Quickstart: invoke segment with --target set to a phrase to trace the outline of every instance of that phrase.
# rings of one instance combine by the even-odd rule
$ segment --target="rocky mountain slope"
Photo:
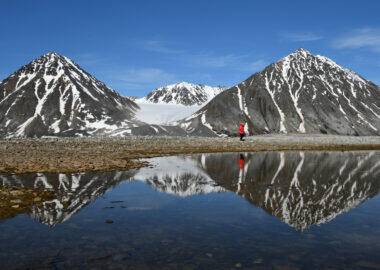
[[[145,103],[172,104],[179,104],[187,106],[202,105],[206,103],[223,91],[227,89],[227,87],[217,86],[217,87],[195,84],[185,82],[181,82],[176,84],[164,86],[156,89],[151,92],[145,97],[141,99],[137,99],[136,102],[141,103]]]
[[[23,67],[0,83],[0,137],[25,137],[58,136],[74,136],[100,134],[116,129],[137,126],[142,123],[134,119],[134,114],[138,107],[134,102],[120,95],[86,72],[71,60],[61,55],[54,53],[48,53],[36,59]]]
[[[236,134],[240,122],[246,122],[248,134],[283,133],[316,133],[350,135],[380,135],[380,88],[371,82],[351,71],[342,67],[324,56],[314,55],[302,48],[277,62],[270,65],[260,72],[254,74],[246,80],[218,95],[205,106],[191,116],[178,123],[189,134],[214,136],[223,134],[230,135]]]

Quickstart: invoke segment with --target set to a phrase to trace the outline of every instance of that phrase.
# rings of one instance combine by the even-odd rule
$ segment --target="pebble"
[[[17,200],[12,200],[9,202],[16,204],[20,204],[23,202],[19,199],[15,199]]]
[[[18,190],[12,190],[14,191],[10,191],[10,194],[14,196],[24,195],[23,194],[23,192]]]

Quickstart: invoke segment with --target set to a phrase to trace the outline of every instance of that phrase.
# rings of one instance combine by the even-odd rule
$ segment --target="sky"
[[[182,81],[200,84],[231,86],[238,84],[254,73],[260,71],[269,64],[277,61],[301,47],[315,54],[320,54],[330,58],[341,65],[380,85],[380,1],[363,0],[359,1],[344,0],[312,1],[198,0],[178,0],[174,1],[154,0],[61,1],[41,0],[1,0],[0,33],[0,80],[4,79],[32,60],[46,53],[53,51],[70,58],[98,79],[125,96],[143,96],[155,88]]]

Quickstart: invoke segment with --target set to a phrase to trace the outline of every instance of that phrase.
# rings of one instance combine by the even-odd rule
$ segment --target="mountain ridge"
[[[21,68],[0,83],[0,92],[3,96],[0,100],[0,125],[2,129],[0,136],[11,137],[71,136],[77,136],[88,135],[124,127],[135,126],[140,123],[134,120],[134,113],[139,108],[137,104],[122,96],[79,67],[79,66],[67,57],[51,52],[37,58]]]
[[[301,47],[295,52],[268,66],[263,70],[252,75],[241,83],[223,92],[194,114],[180,121],[179,125],[190,134],[198,135],[207,134],[211,136],[219,136],[224,134],[230,136],[234,135],[240,122],[246,122],[248,127],[248,134],[285,133],[316,133],[350,135],[380,135],[380,94],[379,87],[350,70],[344,68],[328,58],[320,55],[315,56]]]
[[[167,135],[172,136],[235,136],[240,123],[245,121],[247,135],[274,133],[285,133],[332,134],[356,136],[380,135],[380,88],[356,73],[339,65],[329,58],[319,55],[313,55],[307,50],[301,48],[249,77],[242,82],[230,88],[205,86],[183,82],[155,89],[145,98],[134,101],[119,94],[82,69],[70,59],[53,52],[43,55],[24,66],[0,83],[0,137],[89,136]],[[195,108],[193,114],[162,126],[157,119],[148,124],[142,114],[137,119],[136,114],[140,108],[138,104],[171,104]],[[199,103],[205,106],[198,109]]]
[[[155,89],[149,93],[144,97],[136,100],[139,104],[139,102],[144,103],[143,102],[159,104],[179,104],[187,106],[199,105],[203,105],[209,101],[217,95],[228,88],[223,86],[217,86],[215,87],[206,85],[189,83],[187,82],[179,82],[174,84],[168,85],[161,87]]]

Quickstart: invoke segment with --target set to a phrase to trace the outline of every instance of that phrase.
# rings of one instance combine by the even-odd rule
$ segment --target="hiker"
[[[244,129],[244,125],[245,124],[241,123],[239,129],[240,141],[244,141],[244,139],[243,139],[245,135]]]

